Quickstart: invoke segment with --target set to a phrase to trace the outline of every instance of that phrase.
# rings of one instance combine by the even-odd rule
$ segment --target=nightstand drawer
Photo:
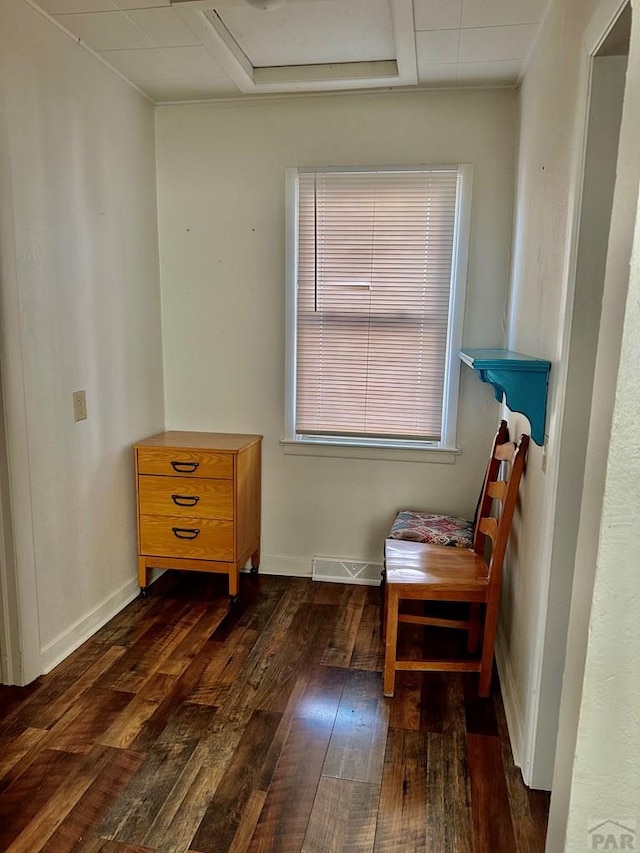
[[[233,479],[233,455],[202,450],[193,449],[185,450],[177,450],[158,447],[139,447],[138,452],[138,473],[167,476]]]
[[[141,555],[148,556],[179,557],[191,559],[222,560],[234,560],[234,524],[228,521],[178,516],[146,516],[140,515],[140,535]]]
[[[233,484],[231,480],[198,478],[192,477],[169,477],[145,475],[139,477],[139,502],[141,515],[155,515],[218,519],[233,521]]]

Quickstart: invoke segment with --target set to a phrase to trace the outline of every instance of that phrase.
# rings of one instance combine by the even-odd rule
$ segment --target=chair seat
[[[450,546],[458,548],[472,548],[474,527],[473,521],[451,516],[408,510],[402,510],[397,515],[389,535],[391,539],[433,544],[441,546]]]
[[[429,587],[433,593],[448,591],[455,592],[477,592],[479,600],[484,598],[489,580],[488,566],[484,558],[470,549],[446,548],[436,545],[387,539],[385,545],[386,585],[402,587],[408,593],[407,597],[411,597],[411,585],[420,588]]]

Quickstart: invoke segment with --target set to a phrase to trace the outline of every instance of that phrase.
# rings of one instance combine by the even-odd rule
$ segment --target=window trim
[[[401,450],[456,451],[456,437],[459,396],[460,362],[457,353],[462,347],[470,235],[473,164],[423,164],[418,166],[304,167],[286,169],[285,182],[286,199],[285,208],[285,247],[286,283],[285,306],[285,413],[283,444],[306,445],[312,447],[325,446]],[[295,433],[296,394],[297,328],[298,194],[298,174],[312,171],[333,172],[414,171],[439,169],[457,169],[457,188],[449,311],[447,336],[449,343],[445,363],[442,433],[441,441],[431,441],[308,435]]]

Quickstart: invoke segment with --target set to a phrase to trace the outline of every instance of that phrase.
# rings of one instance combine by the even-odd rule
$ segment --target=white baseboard
[[[523,740],[524,722],[521,706],[519,702],[512,669],[506,650],[506,644],[503,633],[499,628],[496,640],[495,653],[496,663],[498,670],[505,713],[514,762],[521,770],[525,784],[529,784],[527,777],[527,768],[523,765],[522,758],[524,746]]]
[[[292,557],[261,554],[259,573],[269,575],[275,575],[295,577],[312,577],[312,565],[313,557]]]
[[[90,612],[41,649],[41,666],[43,675],[50,672],[54,667],[67,657],[102,627],[128,604],[138,596],[139,590],[137,576],[129,581]]]

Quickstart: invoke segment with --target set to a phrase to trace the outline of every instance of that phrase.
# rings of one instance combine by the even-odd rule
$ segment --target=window
[[[427,448],[454,448],[459,370],[457,351],[461,344],[469,221],[472,166],[380,169],[288,170],[287,412],[285,441]]]

